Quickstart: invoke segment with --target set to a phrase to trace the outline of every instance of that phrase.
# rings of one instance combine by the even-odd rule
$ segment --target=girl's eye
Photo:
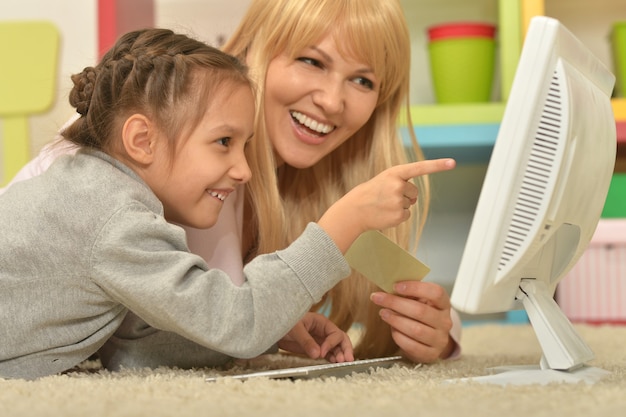
[[[217,143],[223,146],[228,147],[231,141],[231,138],[229,137],[225,137],[217,140]]]

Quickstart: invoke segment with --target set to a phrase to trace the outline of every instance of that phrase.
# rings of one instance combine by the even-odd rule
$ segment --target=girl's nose
[[[247,162],[246,156],[242,152],[242,155],[238,157],[230,171],[230,176],[239,183],[243,184],[249,181],[252,177],[252,173],[250,168]]]

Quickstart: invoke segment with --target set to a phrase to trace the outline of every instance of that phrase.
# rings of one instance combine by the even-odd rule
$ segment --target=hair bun
[[[93,93],[97,74],[95,68],[91,67],[86,67],[81,73],[72,75],[71,78],[74,84],[74,87],[70,93],[69,100],[71,105],[76,108],[77,112],[83,116],[87,114]]]

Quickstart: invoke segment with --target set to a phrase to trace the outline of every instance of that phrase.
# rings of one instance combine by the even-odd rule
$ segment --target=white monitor
[[[451,296],[452,305],[460,311],[472,314],[494,313],[525,309],[542,349],[543,356],[537,369],[546,370],[532,377],[542,382],[554,377],[562,381],[578,374],[585,380],[592,369],[584,364],[594,357],[592,351],[578,334],[553,298],[557,284],[574,265],[585,250],[597,226],[606,197],[616,158],[616,126],[610,99],[616,78],[582,43],[557,20],[546,17],[534,17],[529,26],[510,94],[488,167]],[[512,382],[518,377],[510,374],[498,378]]]

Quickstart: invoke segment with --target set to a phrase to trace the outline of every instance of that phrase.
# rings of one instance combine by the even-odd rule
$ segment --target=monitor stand
[[[572,383],[585,382],[591,385],[610,373],[605,370],[589,366],[584,363],[594,358],[594,354],[578,333],[552,297],[552,293],[543,282],[531,279],[523,279],[520,284],[517,298],[521,300],[543,351],[543,355],[538,365],[506,366],[490,368],[493,374],[484,376],[448,381],[471,381],[504,385],[510,384],[514,385],[560,383]]]
[[[524,385],[535,384],[546,385],[552,383],[577,383],[584,382],[590,386],[611,373],[603,369],[584,365],[574,370],[563,371],[551,369],[542,369],[540,365],[520,365],[518,366],[502,366],[487,369],[493,374],[476,377],[446,380],[449,382],[472,382],[502,385]]]

